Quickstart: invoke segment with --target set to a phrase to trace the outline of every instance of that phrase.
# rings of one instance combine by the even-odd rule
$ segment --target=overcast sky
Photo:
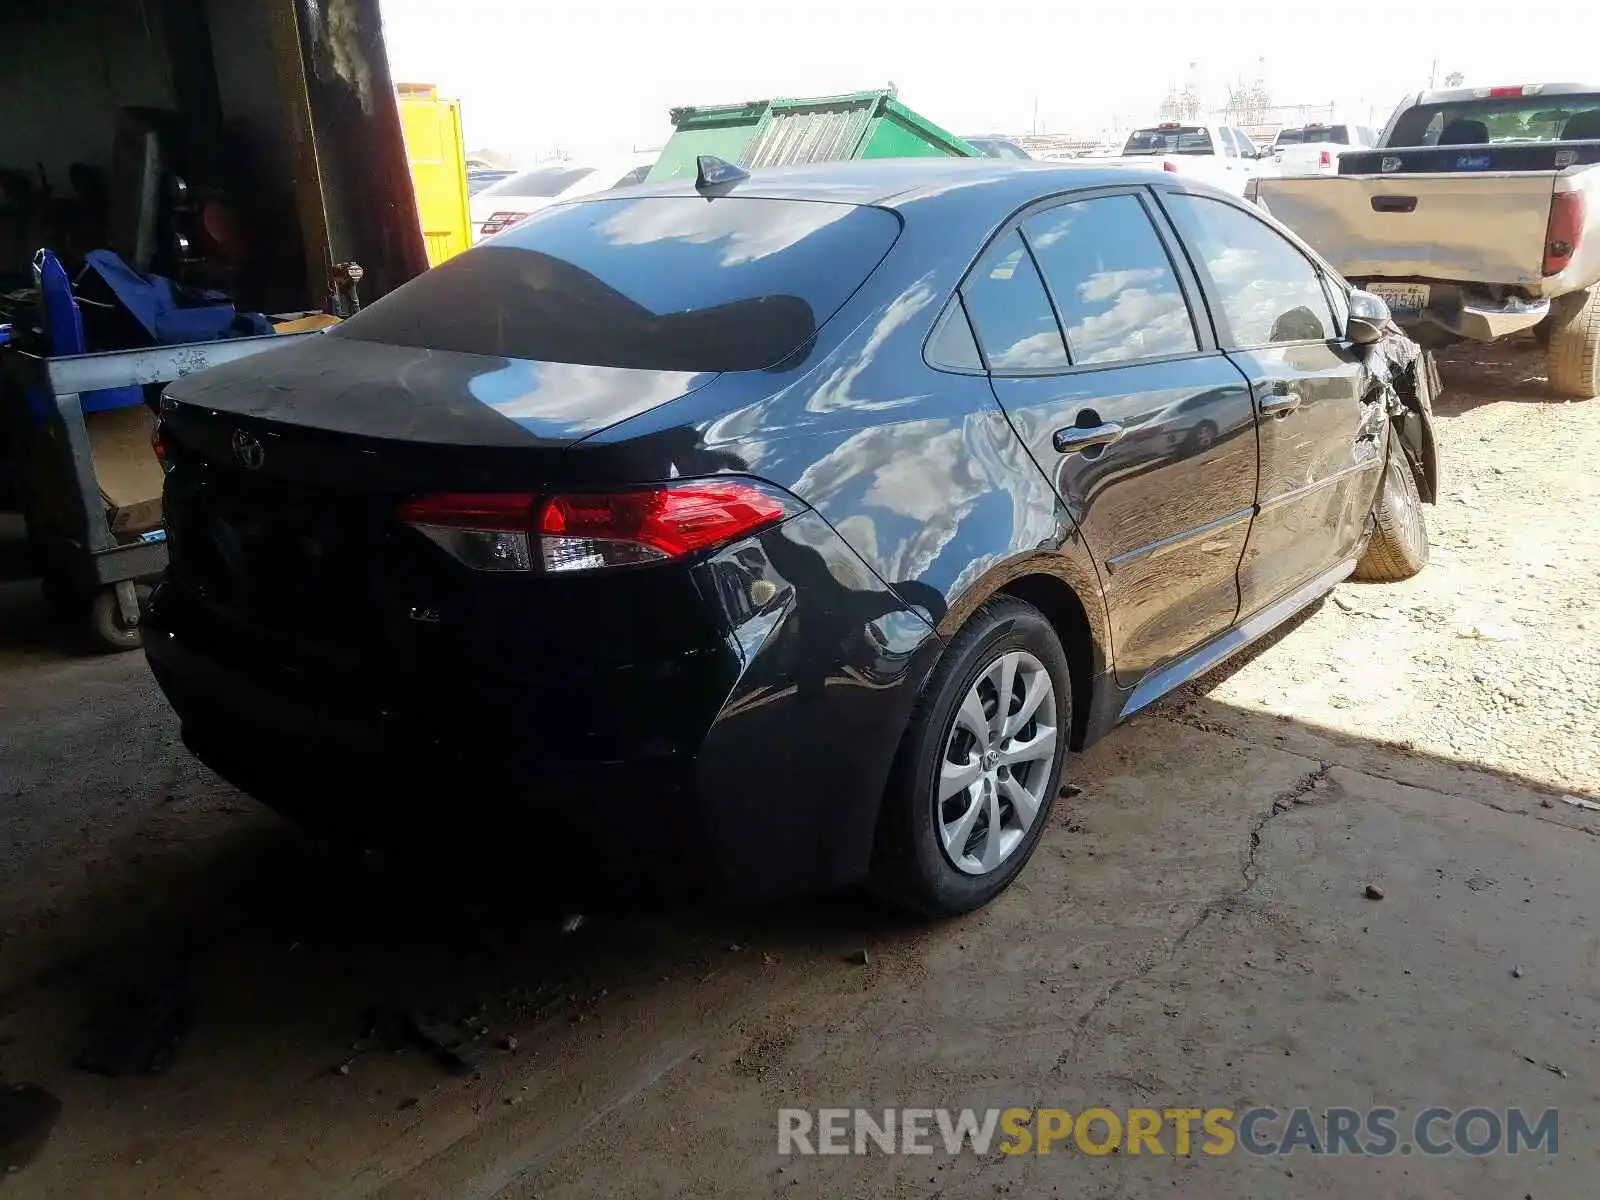
[[[1205,100],[1221,105],[1230,81],[1255,78],[1258,57],[1275,103],[1340,104],[1347,118],[1382,123],[1404,91],[1426,86],[1435,59],[1438,77],[1460,70],[1469,85],[1597,77],[1598,0],[1546,0],[1520,20],[1513,5],[1422,0],[1396,5],[1353,5],[1220,0],[1183,4],[1136,0],[1087,5],[1051,0],[984,0],[958,4],[903,0],[539,0],[383,0],[387,43],[396,80],[433,83],[462,100],[468,147],[493,147],[528,158],[561,147],[573,153],[658,146],[671,132],[666,110],[675,105],[848,92],[896,83],[902,101],[955,133],[1027,132],[1035,121],[1046,131],[1085,131],[1151,120],[1169,82],[1182,86],[1194,61]]]

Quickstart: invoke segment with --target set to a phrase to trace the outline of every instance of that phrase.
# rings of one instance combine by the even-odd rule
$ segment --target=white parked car
[[[1313,124],[1285,128],[1279,132],[1271,148],[1273,167],[1279,175],[1294,175],[1318,173],[1337,174],[1339,154],[1354,149],[1369,149],[1377,144],[1377,133],[1370,128],[1350,123],[1334,124]]]
[[[643,182],[659,153],[652,151],[599,160],[581,161],[564,160],[540,164],[527,170],[517,172],[469,196],[469,215],[474,243],[519,223],[534,213],[557,202]]]
[[[1200,125],[1177,122],[1166,123],[1135,130],[1129,137],[1119,158],[1129,162],[1159,160],[1164,171],[1193,175],[1236,195],[1244,195],[1248,183],[1257,173],[1257,160],[1264,155],[1244,131],[1236,127]]]

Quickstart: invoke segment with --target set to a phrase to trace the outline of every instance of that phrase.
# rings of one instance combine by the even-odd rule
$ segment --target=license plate
[[[1427,307],[1430,294],[1429,285],[1401,284],[1372,284],[1367,290],[1384,300],[1394,315],[1418,315]]]

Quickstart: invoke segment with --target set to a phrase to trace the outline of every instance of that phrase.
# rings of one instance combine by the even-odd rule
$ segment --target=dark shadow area
[[[532,1071],[515,1056],[558,1043],[582,1062],[609,1054],[604,1041],[575,1045],[571,1026],[611,1014],[605,1028],[665,1042],[687,1005],[713,1017],[757,1009],[799,982],[881,957],[918,959],[929,923],[897,912],[857,890],[754,907],[700,903],[592,917],[565,933],[561,908],[529,904],[513,872],[437,871],[325,842],[284,825],[204,775],[189,801],[226,805],[227,818],[188,838],[127,838],[93,847],[99,868],[41,894],[24,886],[31,864],[12,861],[0,931],[0,1080],[34,1079],[68,1092],[91,1085],[110,1107],[95,1118],[128,1140],[148,1136],[157,1084],[143,1073],[256,1069],[304,1088],[335,1088],[401,1070],[399,1091],[383,1094],[391,1111],[415,1104],[417,1092],[487,1072]],[[1265,751],[1286,750],[1415,786],[1460,790],[1503,811],[1595,833],[1594,814],[1540,801],[1556,790],[1536,779],[1448,759],[1209,700],[1207,687],[1269,649],[1310,616],[1310,611],[1228,664],[1134,720],[1133,729],[1164,718]],[[1029,871],[1070,870],[1073,823],[1061,819]],[[127,779],[150,818],[174,799],[146,780]],[[1111,906],[1097,935],[1117,938],[1118,908]],[[1122,754],[1116,733],[1084,757]],[[1093,791],[1073,800],[1073,814],[1093,813]],[[529,845],[525,871],[537,872],[541,847]],[[92,1086],[85,1068],[113,1077]],[[373,1110],[352,1108],[352,1126]],[[75,1120],[69,1103],[56,1129]]]

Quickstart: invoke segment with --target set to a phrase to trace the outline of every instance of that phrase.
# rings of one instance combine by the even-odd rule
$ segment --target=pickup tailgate
[[[1428,279],[1530,286],[1542,283],[1546,232],[1556,171],[1522,173],[1468,173],[1260,178],[1259,200],[1270,213],[1302,237],[1349,279]]]

